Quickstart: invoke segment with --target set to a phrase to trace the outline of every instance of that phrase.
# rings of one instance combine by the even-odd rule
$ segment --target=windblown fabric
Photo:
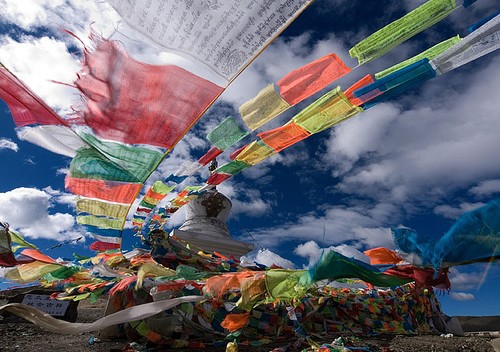
[[[32,143],[52,152],[73,158],[76,154],[78,149],[86,146],[86,143],[73,131],[68,127],[64,125],[38,125],[36,126],[25,126],[16,128],[17,135],[19,139]]]
[[[392,230],[394,241],[403,252],[416,255],[420,258],[422,266],[430,266],[437,270],[443,265],[455,265],[488,260],[492,258],[499,258],[500,212],[499,198],[477,209],[467,212],[460,216],[450,229],[442,236],[437,241],[420,234],[410,228],[396,228]]]
[[[9,267],[17,265],[17,262],[15,258],[12,249],[11,242],[11,238],[7,224],[5,227],[3,223],[0,223],[0,267]]]
[[[95,198],[107,201],[119,203],[127,203],[131,204],[134,200],[142,187],[142,185],[138,183],[129,183],[114,181],[109,181],[89,179],[72,178],[67,176],[65,180],[65,187],[74,194],[84,196],[84,197]]]
[[[250,130],[255,130],[264,124],[288,109],[291,106],[275,91],[275,85],[272,83],[260,91],[257,96],[243,104],[239,109],[240,114],[244,122]]]
[[[125,204],[106,202],[95,199],[79,198],[76,202],[76,210],[78,214],[86,213],[90,214],[119,218],[117,217],[123,218],[127,216],[129,205]]]
[[[112,229],[121,230],[125,222],[125,218],[119,218],[101,217],[90,215],[78,215],[77,218],[77,222],[78,224],[95,226],[104,229]]]
[[[274,0],[270,1],[258,0],[243,4],[240,0],[213,1],[209,2],[203,1],[166,2],[159,0],[154,0],[147,3],[140,1],[133,1],[107,0],[115,8],[125,22],[155,43],[184,56],[201,66],[207,68],[229,81],[241,71],[313,1],[311,0],[291,0],[286,2]]]
[[[235,160],[242,161],[248,164],[253,165],[257,164],[262,161],[276,154],[277,153],[274,149],[269,147],[264,143],[259,140],[253,142],[246,146],[235,156]]]
[[[312,134],[318,133],[333,126],[338,123],[364,110],[352,104],[352,103],[345,95],[339,86],[338,87],[329,92],[304,109],[292,118],[292,121],[297,125]]]
[[[421,60],[425,58],[431,60],[452,46],[458,43],[461,39],[459,35],[457,35],[438,44],[413,57],[403,61],[391,67],[379,72],[374,75],[377,80],[387,75],[411,64]]]
[[[0,63],[0,96],[10,108],[16,126],[23,126],[36,124],[43,125],[64,125],[66,124],[48,105],[2,65]]]
[[[87,100],[87,107],[77,122],[90,126],[99,137],[129,144],[145,144],[158,146],[168,149],[172,148],[197,120],[224,89],[179,67],[171,65],[155,66],[142,63],[131,58],[114,42],[98,38],[95,42],[95,50],[87,52],[83,70],[75,83]],[[141,89],[134,89],[140,85]]]
[[[364,110],[368,109],[377,104],[397,96],[415,86],[435,77],[436,73],[432,66],[429,63],[428,59],[423,59],[415,63],[409,65],[357,90],[353,94],[354,96],[364,102],[362,106]]]
[[[23,140],[33,143],[53,152],[71,157],[75,155],[76,150],[86,145],[68,126],[67,122],[57,115],[47,104],[1,64],[0,65],[0,97],[9,107],[15,124],[18,137]]]
[[[401,18],[387,25],[363,40],[349,50],[350,56],[358,59],[359,65],[366,63],[385,54],[403,42],[441,20],[450,14],[456,7],[456,0],[430,0],[407,14]]]
[[[384,287],[391,287],[403,285],[411,280],[401,279],[380,273],[372,267],[364,263],[353,258],[348,258],[332,250],[323,253],[318,262],[301,276],[301,283],[306,284],[325,279],[358,278],[375,286]]]
[[[474,31],[450,48],[430,61],[431,65],[435,68],[437,74],[443,74],[459,67],[500,48],[500,33],[499,29],[500,23],[500,16],[498,15]]]
[[[316,93],[337,79],[345,75],[351,71],[337,55],[332,53],[316,60],[300,68],[289,73],[277,82],[281,97],[291,106],[300,102]]]
[[[310,136],[310,133],[304,129],[293,122],[290,122],[282,126],[274,129],[259,133],[258,136],[264,144],[275,150],[277,153],[290,146]]]
[[[378,95],[382,92],[378,90],[373,91],[374,94],[368,94],[364,95],[364,99],[354,97],[353,93],[357,90],[374,82],[373,77],[369,74],[368,74],[356,82],[344,91],[345,96],[350,100],[353,105],[359,106]]]
[[[237,123],[234,117],[229,116],[224,120],[214,129],[207,135],[207,139],[211,142],[211,144],[220,150],[224,150],[237,142],[244,137],[250,132],[244,131]]]

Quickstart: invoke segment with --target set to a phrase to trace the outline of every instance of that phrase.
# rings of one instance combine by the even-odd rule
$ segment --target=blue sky
[[[229,228],[234,237],[254,243],[258,250],[248,257],[268,264],[272,262],[301,268],[315,261],[324,247],[364,260],[362,251],[381,245],[394,249],[390,228],[403,225],[433,237],[445,233],[462,212],[473,209],[499,196],[499,76],[499,50],[478,60],[430,81],[389,102],[378,105],[330,129],[299,143],[264,162],[246,170],[217,188],[234,202]],[[352,69],[358,63],[347,54],[350,48],[371,33],[420,5],[423,1],[379,1],[317,0],[238,77],[151,176],[147,185],[170,174],[185,160],[196,160],[210,147],[204,136],[228,115],[238,116],[238,107],[269,83],[277,81],[290,71],[331,52],[335,53]],[[0,1],[0,61],[61,114],[80,101],[75,90],[48,81],[72,82],[79,67],[80,44],[59,29],[68,29],[85,39],[90,25],[105,36],[115,32],[113,37],[122,41],[133,57],[152,63],[163,63],[165,58],[154,48],[149,48],[122,35],[117,16],[106,4],[98,1]],[[71,160],[18,139],[6,105],[0,102],[0,156],[3,166],[0,176],[0,220],[7,222],[48,254],[57,257],[71,257],[72,253],[92,254],[86,247],[92,240],[45,250],[60,242],[82,236],[83,230],[74,223],[74,197],[64,190],[64,176]],[[499,9],[499,1],[480,0],[469,8],[460,8],[443,21],[404,43],[386,55],[353,71],[328,87],[345,89],[364,75],[380,71],[456,34],[467,36],[467,27]],[[440,297],[445,313],[451,315],[499,315],[499,263],[461,266],[451,269],[452,292]],[[257,132],[280,126],[325,90],[260,128]],[[200,185],[207,178],[208,170],[188,180],[184,184]],[[184,218],[179,211],[169,224],[170,228],[179,226]],[[229,159],[232,148],[219,157],[220,165]],[[128,229],[124,239],[127,246],[133,242]],[[254,135],[241,141],[241,145],[253,139]]]

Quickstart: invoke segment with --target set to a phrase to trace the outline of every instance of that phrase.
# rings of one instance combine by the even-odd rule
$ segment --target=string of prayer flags
[[[281,97],[291,106],[300,102],[316,93],[334,81],[345,75],[351,71],[336,54],[331,53],[312,62],[300,68],[289,73],[277,82]]]
[[[70,176],[74,178],[104,180],[126,182],[141,182],[142,180],[121,168],[115,163],[111,161],[93,148],[84,147],[79,149],[76,156],[72,160],[70,164]]]
[[[125,171],[141,182],[144,182],[151,173],[157,166],[162,159],[167,150],[145,145],[140,146],[130,145],[117,142],[100,140],[90,133],[86,132],[78,131],[80,136],[87,144],[91,146],[105,158]]]
[[[348,99],[338,86],[311,104],[296,115],[291,119],[295,124],[312,134],[318,133],[362,111],[363,109],[356,106]]]
[[[358,59],[359,65],[364,64],[385,54],[403,42],[443,19],[451,13],[457,7],[456,0],[430,0],[420,6],[399,19],[382,28],[357,44],[349,50],[350,56]]]
[[[259,133],[257,135],[262,141],[265,144],[276,151],[278,153],[284,149],[310,136],[310,133],[304,129],[293,122],[289,122],[289,123],[274,129]]]
[[[240,0],[232,0],[210,3],[193,1],[180,3],[155,0],[145,3],[139,1],[127,2],[116,0],[108,0],[122,18],[125,23],[148,38],[153,42],[177,54],[184,56],[202,69],[213,73],[226,81],[230,81],[240,72],[313,1],[311,0],[290,0],[286,2],[258,0],[250,2],[243,7]]]
[[[95,241],[89,245],[89,249],[95,251],[103,252],[108,250],[112,250],[119,249],[120,245],[119,244],[102,242],[99,241]]]
[[[387,75],[400,69],[411,64],[426,58],[430,60],[434,58],[438,55],[457,43],[461,40],[460,36],[458,35],[456,36],[441,42],[419,54],[384,70],[379,72],[374,75],[376,79],[380,79]]]
[[[267,86],[260,91],[257,96],[240,106],[239,111],[244,122],[249,129],[253,131],[280,114],[288,109],[291,106],[275,91],[275,85],[272,83]]]
[[[438,56],[431,60],[430,64],[434,67],[438,75],[440,75],[462,66],[474,60],[500,48],[500,36],[499,32],[500,20],[500,16],[498,15],[468,35],[459,42]]]
[[[430,242],[427,236],[422,236],[412,229],[406,228],[398,228],[392,229],[393,239],[399,249],[406,253],[414,253],[419,257],[421,265],[432,265],[436,270],[445,262],[456,265],[472,262],[485,260],[491,258],[499,258],[500,208],[500,202],[498,198],[481,207],[462,214],[446,233],[436,242]]]
[[[121,238],[122,230],[114,229],[105,229],[90,225],[86,225],[86,230],[88,234],[92,236],[97,240],[101,242],[110,243],[121,244]]]
[[[249,132],[242,129],[237,123],[234,117],[229,116],[224,120],[215,128],[207,135],[207,139],[209,140],[211,144],[220,150],[224,150],[231,146],[249,134]]]
[[[73,158],[76,154],[78,149],[79,149],[87,145],[75,132],[65,125],[38,125],[36,126],[25,126],[16,128],[16,132],[19,139],[29,142],[57,154],[67,156]]]

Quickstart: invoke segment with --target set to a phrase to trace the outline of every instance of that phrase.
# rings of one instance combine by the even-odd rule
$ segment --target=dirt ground
[[[382,336],[362,338],[346,337],[354,346],[365,347],[365,351],[382,352],[425,352],[435,352],[476,351],[480,352],[499,351],[499,327],[499,317],[486,317],[482,319],[471,317],[462,317],[460,320],[465,331],[496,331],[496,334],[479,333],[474,336],[460,336],[444,337],[435,335],[413,336]],[[30,323],[18,321],[7,318],[0,321],[0,351],[5,352],[21,351],[32,352],[40,351],[49,352],[65,351],[70,352],[115,352],[124,351],[131,352],[140,350],[144,346],[138,345],[134,348],[126,341],[106,341],[99,338],[99,333],[86,333],[76,336],[58,334],[46,331]],[[258,347],[251,347],[239,346],[239,351],[243,352],[248,351],[256,352],[265,351],[301,351],[309,346],[303,345],[292,345],[292,340],[291,345],[287,346],[283,343]],[[78,310],[78,317],[77,322],[92,322],[102,317],[104,311],[103,306],[97,306],[81,305]],[[209,346],[203,350],[216,351],[225,351],[224,347],[217,348]],[[155,348],[148,351],[166,351],[170,349]],[[333,341],[316,341],[323,343],[328,343]],[[89,343],[94,337],[94,344]],[[176,349],[181,352],[185,349]]]

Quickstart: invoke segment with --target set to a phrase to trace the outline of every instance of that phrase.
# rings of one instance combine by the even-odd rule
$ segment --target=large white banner
[[[183,0],[108,0],[125,22],[157,44],[186,57],[194,58],[199,63],[206,66],[225,79],[229,81],[250,63],[261,51],[266,46],[300,14],[313,0]]]

